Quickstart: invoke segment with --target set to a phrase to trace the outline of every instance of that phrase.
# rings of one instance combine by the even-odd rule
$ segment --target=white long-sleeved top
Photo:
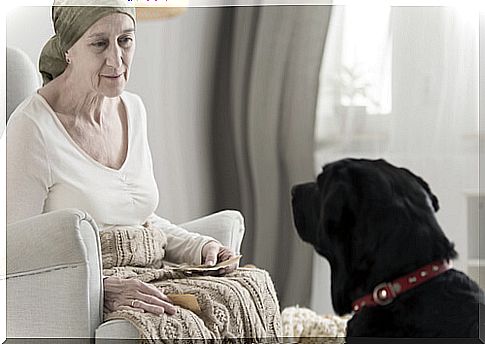
[[[12,114],[7,126],[7,224],[39,214],[59,209],[70,208],[80,209],[90,214],[101,230],[111,226],[126,225],[140,225],[149,221],[167,234],[166,260],[177,263],[185,262],[201,264],[201,247],[213,238],[189,232],[154,214],[159,198],[158,190],[153,171],[152,159],[148,143],[147,132],[146,110],[140,97],[125,90],[120,96],[126,110],[128,121],[128,149],[126,158],[120,169],[113,169],[101,164],[86,153],[71,137],[47,101],[40,94],[35,93],[23,101]]]

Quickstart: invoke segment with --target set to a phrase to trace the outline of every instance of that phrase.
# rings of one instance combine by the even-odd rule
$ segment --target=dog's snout
[[[292,187],[291,190],[291,196],[294,197],[295,197],[296,190],[298,186],[299,185],[296,185]]]
[[[304,183],[295,185],[292,187],[291,192],[292,197],[297,197],[299,193],[300,194],[302,193],[306,194],[309,190],[313,190],[315,187],[315,183],[313,182],[307,182],[309,183]]]
[[[314,208],[313,202],[315,193],[317,190],[315,182],[308,182],[295,185],[291,189],[292,200],[291,201],[292,205],[293,217],[296,230],[303,241],[310,243],[314,243],[314,232],[316,229],[316,224],[314,220],[315,216],[313,216]]]

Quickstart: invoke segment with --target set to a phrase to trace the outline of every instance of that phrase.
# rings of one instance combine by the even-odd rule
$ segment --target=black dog
[[[478,318],[479,304],[485,304],[484,292],[463,273],[451,268],[448,264],[457,254],[452,243],[447,239],[436,220],[434,213],[439,209],[438,200],[424,180],[403,168],[397,168],[383,160],[369,160],[345,159],[326,165],[316,182],[297,185],[292,190],[292,201],[294,221],[300,237],[314,246],[315,250],[329,261],[331,268],[331,290],[333,307],[339,315],[355,312],[353,318],[348,322],[347,337],[448,337],[453,338],[478,337],[479,322]]]

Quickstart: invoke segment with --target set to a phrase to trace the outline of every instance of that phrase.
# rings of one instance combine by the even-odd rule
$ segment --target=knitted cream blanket
[[[302,307],[296,306],[285,308],[282,312],[283,335],[290,343],[310,343],[312,342],[324,344],[341,344],[345,343],[347,322],[351,317],[350,315],[340,316],[332,314],[320,315],[310,309]]]
[[[173,339],[221,339],[242,338],[277,342],[282,333],[281,315],[274,285],[268,273],[264,270],[240,268],[224,277],[198,276],[189,277],[168,267],[164,267],[162,262],[166,240],[161,230],[141,226],[137,227],[114,227],[100,232],[104,276],[118,276],[124,278],[134,278],[161,288],[165,294],[194,294],[201,308],[198,314],[178,306],[175,315],[164,315],[160,316],[128,310],[122,310],[104,313],[104,320],[125,319],[131,322],[139,331],[144,342],[173,342]]]

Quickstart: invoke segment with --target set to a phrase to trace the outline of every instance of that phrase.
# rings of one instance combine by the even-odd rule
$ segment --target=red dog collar
[[[375,287],[373,292],[362,297],[353,302],[352,309],[355,313],[359,312],[365,306],[369,307],[381,305],[386,305],[390,303],[399,295],[435,277],[452,268],[452,264],[445,260],[441,261],[436,261],[421,268],[409,274],[399,278],[391,282],[385,282],[380,284]]]

